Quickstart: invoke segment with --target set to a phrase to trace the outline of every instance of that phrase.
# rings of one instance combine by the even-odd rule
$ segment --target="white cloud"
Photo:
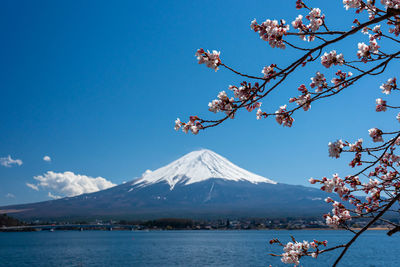
[[[15,198],[15,195],[11,194],[12,193],[7,193],[6,196],[6,198]]]
[[[50,198],[57,199],[63,198],[60,196],[54,195],[50,192],[48,192],[48,195]]]
[[[46,189],[52,192],[50,194],[55,197],[60,196],[64,197],[65,196],[69,197],[79,195],[86,193],[90,193],[98,191],[112,187],[116,185],[102,177],[97,177],[95,178],[84,175],[75,174],[69,171],[62,173],[57,173],[52,171],[48,171],[48,172],[42,175],[35,176],[34,179],[39,182],[35,185],[39,190],[39,188]],[[36,189],[32,186],[27,183],[27,186]]]
[[[35,185],[30,183],[26,183],[26,185],[34,190],[39,191],[39,190],[38,186]]]
[[[51,162],[51,158],[47,155],[46,154],[43,158],[43,160],[47,162]]]
[[[13,160],[9,154],[8,157],[4,157],[0,158],[0,164],[5,167],[12,167],[13,165],[17,165],[19,166],[23,164],[22,160],[18,159]]]

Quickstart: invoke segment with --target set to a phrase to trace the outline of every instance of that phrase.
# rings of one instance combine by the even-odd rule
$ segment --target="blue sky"
[[[384,97],[380,92],[379,85],[393,76],[398,65],[392,64],[387,72],[381,76],[365,79],[337,97],[314,104],[309,112],[297,112],[293,128],[283,128],[272,119],[257,121],[254,113],[243,113],[219,127],[202,132],[197,137],[173,131],[174,120],[178,117],[185,121],[191,115],[213,118],[218,117],[208,111],[207,104],[231,84],[237,84],[243,80],[223,68],[216,73],[197,63],[194,54],[197,48],[220,50],[223,62],[243,72],[259,75],[266,64],[277,63],[283,66],[298,57],[301,53],[291,50],[272,49],[249,28],[250,23],[255,17],[260,23],[268,18],[275,19],[285,18],[290,23],[301,11],[294,9],[295,1],[118,1],[112,3],[107,1],[2,1],[0,10],[1,41],[0,88],[0,156],[23,160],[23,165],[7,168],[0,165],[0,205],[48,200],[48,190],[33,190],[25,185],[36,181],[32,178],[50,171],[62,173],[67,171],[92,177],[103,177],[116,185],[139,176],[147,169],[156,169],[189,152],[201,148],[208,148],[222,155],[241,167],[279,182],[308,185],[307,179],[337,172],[342,175],[348,174],[348,159],[338,160],[328,158],[327,143],[340,138],[354,140],[360,137],[368,140],[368,129],[375,127],[392,130],[398,128],[393,114],[381,114],[374,111],[375,98]],[[318,69],[326,72],[320,64],[301,69],[287,80],[262,106],[272,112],[297,94],[297,86],[302,83],[309,84],[309,79]],[[354,18],[354,11],[345,11],[341,1],[310,1],[310,6],[321,8],[333,30],[347,30]],[[369,42],[366,36],[358,35],[341,45],[332,47],[350,57],[355,57],[358,40]],[[45,155],[50,155],[51,162],[42,161]]]

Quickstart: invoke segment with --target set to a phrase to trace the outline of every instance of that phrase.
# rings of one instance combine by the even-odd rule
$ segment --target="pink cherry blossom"
[[[349,144],[349,150],[352,152],[359,152],[363,149],[362,148],[363,139],[358,139],[358,141],[357,141],[353,144]]]
[[[376,25],[372,30],[372,31],[374,34],[372,37],[376,39],[381,39],[382,33],[381,29],[381,25]]]
[[[387,110],[386,103],[386,101],[381,99],[382,98],[378,98],[377,100],[376,98],[376,111],[379,112],[383,111],[383,112]]]
[[[386,83],[383,83],[380,87],[381,90],[382,88],[382,93],[389,95],[393,89],[397,88],[396,79],[397,78],[391,78],[389,79],[388,79]]]
[[[272,65],[266,66],[264,67],[262,71],[263,75],[264,73],[264,78],[267,79],[271,78],[272,76],[276,75],[276,73],[275,69],[276,65],[274,64],[270,64]]]
[[[309,19],[309,24],[307,25],[304,24],[302,18],[303,20],[303,15],[298,15],[294,21],[293,20],[292,25],[294,29],[298,29],[300,34],[299,37],[305,41],[312,41],[315,39],[315,35],[311,34],[308,35],[300,33],[310,33],[315,32],[323,25],[325,16],[321,14],[321,10],[318,8],[312,8],[306,18],[308,21]]]
[[[396,37],[399,36],[400,32],[400,23],[395,23],[397,24],[391,23],[389,24],[388,22],[389,25],[393,25],[396,27],[392,28],[389,29],[389,33],[391,33],[395,34]]]
[[[316,72],[316,74],[313,78],[312,76],[310,86],[312,88],[316,88],[315,91],[316,93],[321,92],[325,89],[323,88],[327,88],[328,85],[327,84],[326,79],[323,74],[319,73],[321,72]]]
[[[261,109],[259,108],[256,113],[256,116],[257,120],[261,119],[263,115],[263,113]]]
[[[212,51],[212,54],[209,50],[205,51],[201,48],[200,49],[199,48],[195,54],[196,58],[197,57],[199,65],[200,64],[204,64],[208,67],[214,69],[216,72],[219,68],[218,67],[221,63],[220,57],[220,52],[215,50]]]
[[[303,29],[301,28],[306,27],[303,23],[302,21],[303,17],[302,15],[298,15],[294,21],[292,23],[293,28],[296,29]]]
[[[377,43],[376,39],[374,38],[370,35],[370,44],[368,45],[362,42],[363,43],[358,43],[358,50],[357,55],[362,61],[366,63],[371,57],[371,54],[377,54],[379,51],[380,46]]]
[[[347,72],[349,73],[343,72],[340,70],[339,70],[334,74],[337,75],[337,78],[332,78],[331,83],[332,83],[336,86],[336,90],[338,90],[340,86],[339,85],[341,85],[342,87],[346,87],[348,84],[346,81],[347,78],[352,76],[354,74],[351,72]]]
[[[310,245],[308,241],[299,242],[295,241],[297,242],[289,242],[283,247],[284,253],[280,256],[282,256],[281,261],[284,262],[282,263],[299,265],[300,264],[299,260],[302,256],[306,255],[307,251],[310,249]]]
[[[373,140],[373,142],[383,142],[382,133],[382,131],[380,129],[376,128],[370,128],[372,129],[368,130],[369,131],[369,135]]]
[[[234,114],[232,111],[234,107],[234,99],[233,97],[229,98],[228,97],[225,91],[221,91],[218,95],[218,99],[213,100],[208,104],[209,108],[209,111],[216,113],[222,111],[224,112],[232,118],[233,118]]]
[[[178,117],[175,121],[175,124],[174,129],[177,131],[181,128],[182,124],[182,123]]]
[[[329,68],[333,65],[343,65],[345,61],[344,60],[343,55],[341,54],[338,55],[336,51],[334,50],[333,50],[328,53],[325,52],[323,56],[321,56],[321,64],[327,68]]]
[[[316,32],[319,28],[324,22],[324,15],[321,15],[321,10],[318,8],[313,8],[310,12],[308,16],[306,18],[310,20],[310,25],[309,23],[308,27],[312,32]]]
[[[400,1],[398,0],[381,0],[381,3],[387,8],[400,9]]]
[[[328,146],[329,148],[329,155],[330,157],[339,158],[340,156],[341,151],[342,153],[342,147],[343,149],[344,143],[341,141],[343,140],[338,140],[334,142],[329,142]]]
[[[260,24],[257,24],[257,21],[254,19],[251,23],[250,27],[254,30],[254,31],[259,33],[261,39],[268,42],[272,48],[279,47],[277,48],[285,49],[286,45],[283,41],[283,36],[286,35],[286,34],[289,29],[289,25],[284,25],[287,23],[283,20],[279,20],[281,21],[279,22],[276,20],[271,20],[267,19],[267,20]]]
[[[280,106],[280,107],[275,113],[276,120],[281,126],[283,123],[283,126],[291,127],[294,120],[288,113],[286,110],[287,105],[282,105],[284,106]]]
[[[356,8],[358,9],[362,7],[362,2],[364,1],[360,0],[343,0],[344,8],[345,6],[346,10],[350,9],[351,8]]]
[[[203,125],[199,122],[199,118],[196,116],[190,116],[190,120],[186,123],[181,122],[179,118],[176,119],[174,128],[176,131],[180,129],[181,128],[184,133],[188,133],[190,130],[194,135],[198,134],[199,130],[203,128]]]
[[[344,205],[336,201],[334,201],[332,205],[333,206],[332,213],[334,214],[330,215],[330,213],[329,213],[325,215],[326,223],[328,226],[337,227],[339,224],[344,222],[348,220],[351,220],[351,216],[349,212],[344,206]]]

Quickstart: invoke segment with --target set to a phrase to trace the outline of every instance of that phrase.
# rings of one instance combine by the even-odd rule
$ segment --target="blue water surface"
[[[113,231],[72,231],[5,233],[0,233],[0,266],[44,266],[174,266],[270,266],[292,266],[280,263],[280,258],[269,256],[268,253],[278,253],[282,251],[280,247],[269,245],[268,241],[276,237],[286,242],[290,240],[290,235],[294,235],[297,240],[328,240],[328,245],[333,246],[351,238],[352,234],[346,231],[323,230],[319,231],[310,230],[288,231],[263,230],[261,231]],[[400,235],[386,236],[384,231],[367,231],[349,250],[339,266],[364,266],[368,267],[377,266],[400,266]],[[328,253],[316,259],[308,258],[301,260],[302,266],[331,266],[338,253]]]

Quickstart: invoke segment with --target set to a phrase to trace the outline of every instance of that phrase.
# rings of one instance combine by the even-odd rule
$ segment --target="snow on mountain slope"
[[[235,165],[225,158],[212,151],[205,149],[197,151],[194,151],[185,155],[177,160],[169,164],[154,171],[146,171],[140,179],[136,180],[133,184],[142,187],[161,182],[165,182],[169,184],[171,190],[179,183],[186,185],[204,181],[213,178],[219,178],[232,181],[247,181],[254,184],[261,183],[265,183],[276,184],[276,182],[245,170]]]

